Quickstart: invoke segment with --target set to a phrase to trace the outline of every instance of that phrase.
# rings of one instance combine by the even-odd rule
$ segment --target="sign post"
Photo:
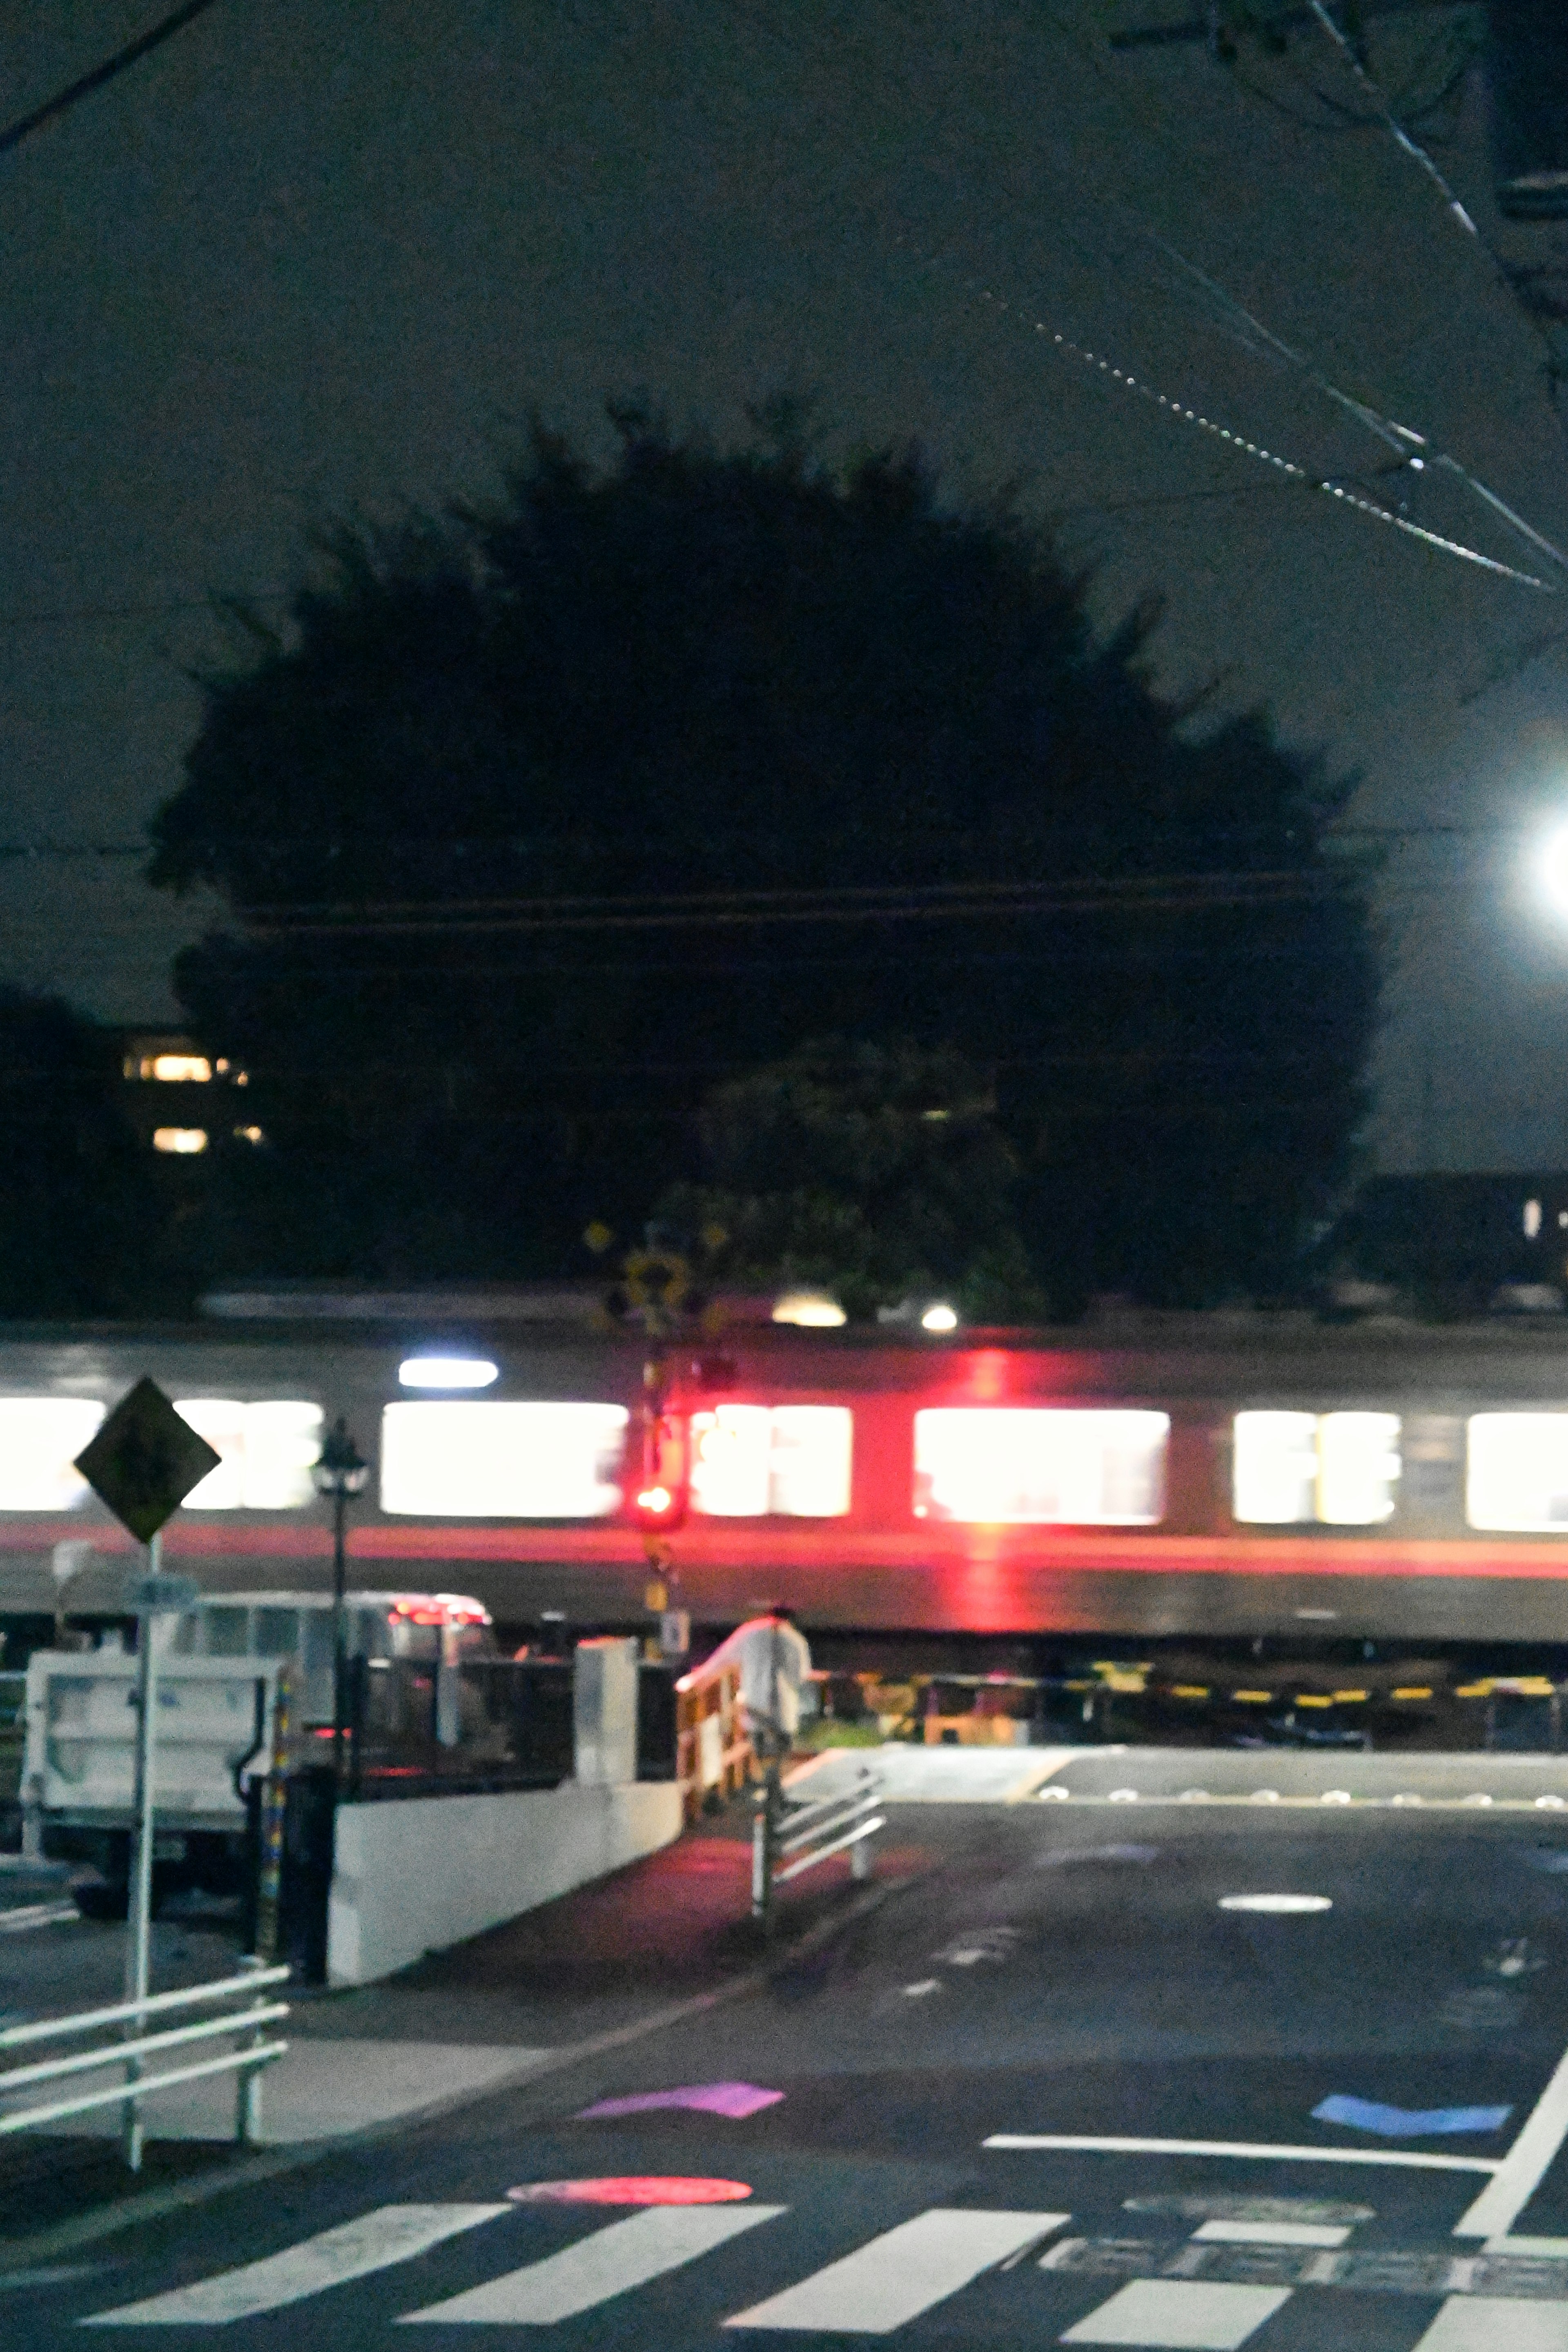
[[[118,1404],[74,1464],[79,1474],[145,1549],[145,1574],[129,1584],[125,1599],[139,1621],[133,1792],[133,1852],[129,1908],[125,1985],[127,2000],[144,2003],[148,1996],[155,1801],[156,1620],[194,1607],[200,1590],[193,1579],[162,1575],[162,1528],[181,1501],[222,1458],[181,1416],[155,1383],[144,1377]],[[122,2109],[124,2155],[132,2170],[141,2167],[143,2129],[137,2101],[127,2099]],[[143,2031],[145,2015],[139,2013],[128,2025],[132,2039]],[[128,2059],[126,2080],[137,2080],[140,2062]]]

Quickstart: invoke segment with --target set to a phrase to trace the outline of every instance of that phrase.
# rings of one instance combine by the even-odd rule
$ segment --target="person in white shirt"
[[[741,1699],[748,1736],[758,1757],[774,1760],[788,1753],[800,1725],[802,1689],[811,1673],[811,1654],[806,1639],[793,1622],[793,1610],[785,1603],[776,1602],[736,1628],[705,1663],[703,1673],[731,1664],[739,1668]]]

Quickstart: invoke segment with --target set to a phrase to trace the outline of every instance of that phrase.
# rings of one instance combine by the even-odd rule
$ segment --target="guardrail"
[[[772,1771],[757,1793],[752,1841],[752,1913],[765,1927],[770,1923],[774,1890],[839,1853],[850,1852],[852,1878],[862,1882],[870,1876],[870,1838],[886,1824],[879,1809],[884,1792],[880,1776],[867,1766],[860,1768],[854,1788],[841,1796],[793,1804]]]
[[[289,1978],[288,1966],[245,1969],[232,1979],[0,2031],[0,2053],[134,2024],[136,2032],[92,2050],[0,2071],[0,2104],[26,2089],[68,2082],[116,2065],[125,2068],[125,2082],[23,2108],[0,2111],[0,2137],[118,2103],[123,2108],[123,2149],[131,2169],[140,2169],[143,2132],[139,2102],[154,2092],[228,2071],[237,2075],[236,2138],[240,2145],[251,2145],[260,2135],[262,2069],[284,2054],[288,2042],[265,2039],[262,2028],[289,2013],[288,2004],[264,2000],[262,1990]],[[244,2044],[197,2063],[150,2075],[142,2071],[147,2058],[227,2035],[245,2035]],[[231,2014],[147,2032],[146,2018],[249,1994],[249,2006]]]
[[[700,1668],[681,1677],[677,1685],[677,1780],[680,1789],[684,1819],[693,1819],[710,1792],[725,1797],[737,1793],[752,1778],[754,1758],[741,1711],[739,1670],[731,1665],[709,1675]]]
[[[812,1745],[849,1747],[889,1741],[971,1746],[1082,1744],[1140,1739],[1356,1748],[1436,1744],[1435,1726],[1442,1725],[1444,1746],[1562,1753],[1568,1737],[1568,1685],[1537,1675],[1487,1673],[1468,1681],[1427,1664],[1387,1660],[1360,1666],[1214,1660],[1205,1665],[1194,1659],[1166,1666],[1147,1659],[1098,1662],[1082,1672],[1042,1676],[920,1673],[893,1679],[877,1673],[832,1671],[814,1675],[822,1706]]]

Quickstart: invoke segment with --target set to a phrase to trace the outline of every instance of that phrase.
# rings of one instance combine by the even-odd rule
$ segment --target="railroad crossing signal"
[[[182,1418],[153,1379],[144,1377],[121,1399],[73,1465],[110,1509],[140,1542],[148,1544],[184,1499],[221,1462],[221,1455]]]

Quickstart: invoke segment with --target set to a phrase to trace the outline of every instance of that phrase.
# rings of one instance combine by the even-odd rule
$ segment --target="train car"
[[[1568,1638],[1568,1325],[1545,1318],[1442,1328],[1261,1315],[1118,1318],[1055,1333],[901,1335],[742,1326],[673,1358],[672,1414],[689,1448],[689,1507],[670,1540],[673,1601],[703,1624],[731,1623],[765,1597],[789,1598],[809,1627],[990,1633],[1299,1637],[1309,1629],[1381,1641],[1557,1643]],[[409,1307],[384,1318],[223,1319],[176,1328],[8,1328],[0,1333],[0,1619],[114,1612],[133,1548],[69,1466],[104,1412],[142,1373],[156,1379],[223,1458],[167,1528],[164,1558],[211,1591],[329,1586],[332,1532],[310,1473],[325,1426],[342,1414],[373,1469],[347,1539],[353,1583],[476,1594],[505,1630],[558,1610],[577,1626],[633,1625],[644,1618],[647,1559],[624,1493],[645,1352],[637,1335],[598,1336],[583,1322],[489,1321]]]

